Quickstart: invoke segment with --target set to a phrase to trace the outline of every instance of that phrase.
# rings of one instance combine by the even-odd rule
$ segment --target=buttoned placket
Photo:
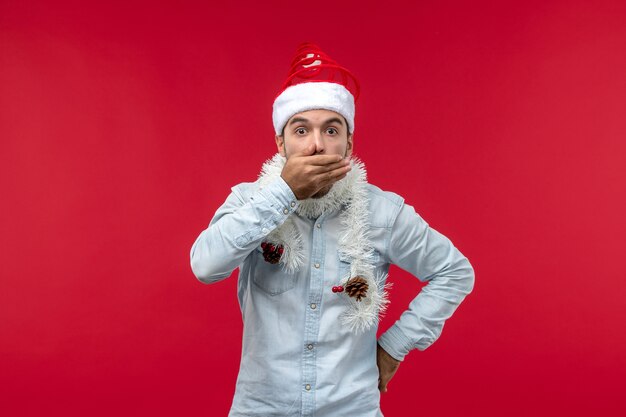
[[[310,274],[311,276],[309,290],[308,306],[305,318],[305,335],[303,353],[303,383],[302,406],[302,416],[310,416],[314,415],[315,407],[315,386],[317,377],[316,372],[316,346],[319,330],[322,310],[321,306],[324,278],[324,269],[325,247],[324,237],[322,231],[322,226],[324,219],[328,214],[324,213],[315,220],[313,229]]]

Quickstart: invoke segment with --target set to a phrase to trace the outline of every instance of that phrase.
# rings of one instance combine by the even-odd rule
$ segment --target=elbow
[[[210,284],[215,283],[224,279],[231,275],[228,273],[218,272],[213,266],[211,262],[206,259],[201,258],[192,256],[190,264],[193,273],[198,280],[199,281],[204,284]]]
[[[208,245],[201,239],[202,233],[199,238],[193,244],[190,251],[190,265],[193,273],[198,280],[199,281],[204,284],[211,284],[220,281],[229,276],[232,272],[232,269],[226,273],[224,267],[224,263],[219,261],[219,255],[210,250]]]
[[[475,272],[473,267],[472,266],[468,261],[467,271],[465,280],[466,292],[468,294],[469,294],[473,291],[475,282]]]
[[[454,289],[459,295],[464,297],[473,291],[475,282],[475,272],[473,267],[467,257],[460,255],[458,255],[452,264],[448,265],[449,269],[442,275],[448,275],[448,280],[442,284]]]

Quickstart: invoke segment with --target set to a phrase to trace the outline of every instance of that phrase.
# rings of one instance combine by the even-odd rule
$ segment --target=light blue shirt
[[[262,189],[257,182],[237,184],[192,246],[190,254],[192,271],[203,284],[215,283],[230,276],[239,267],[238,296],[244,324],[241,362],[230,417],[256,416],[381,417],[378,382],[376,326],[356,335],[339,322],[346,303],[331,289],[350,267],[349,262],[338,255],[339,210],[324,213],[315,220],[294,213],[299,203],[289,186],[280,176]],[[427,283],[400,317],[377,341],[396,360],[402,360],[412,349],[425,350],[440,336],[444,323],[474,287],[474,271],[469,262],[446,237],[433,229],[398,195],[367,183],[370,208],[369,218],[371,243],[374,249],[376,273],[386,273],[392,263]],[[279,265],[266,262],[260,245],[268,234],[283,223],[291,215],[302,239],[307,256],[304,267],[297,273],[287,274]]]

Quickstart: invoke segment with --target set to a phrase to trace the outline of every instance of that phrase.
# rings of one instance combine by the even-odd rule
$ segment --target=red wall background
[[[226,416],[232,397],[240,356],[241,318],[236,297],[236,275],[209,287],[197,282],[189,266],[189,248],[236,182],[255,180],[262,163],[275,153],[270,108],[298,42],[313,41],[359,77],[363,88],[356,115],[355,152],[367,165],[370,182],[401,194],[434,228],[449,237],[476,267],[476,288],[447,323],[439,340],[424,352],[412,351],[381,398],[385,416],[484,416],[625,415],[626,343],[626,284],[622,264],[626,242],[626,1],[424,2],[386,3],[364,6],[362,2],[321,3],[267,2],[162,2],[4,1],[0,1],[0,410],[3,416]],[[379,330],[390,327],[420,288],[415,278],[396,268],[391,270],[392,305]]]

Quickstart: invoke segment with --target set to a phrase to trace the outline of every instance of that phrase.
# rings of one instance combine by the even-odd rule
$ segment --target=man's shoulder
[[[231,187],[231,191],[239,196],[245,200],[249,199],[249,197],[255,193],[259,188],[259,180],[257,179],[256,181],[246,182],[242,182],[235,185]]]
[[[398,194],[391,191],[384,190],[373,184],[367,182],[367,187],[370,198],[370,201],[376,202],[380,204],[391,204],[397,206],[401,206],[404,202],[404,198]]]
[[[375,227],[391,227],[393,224],[405,201],[403,197],[391,191],[386,191],[371,183],[367,183],[371,221],[371,225]]]

